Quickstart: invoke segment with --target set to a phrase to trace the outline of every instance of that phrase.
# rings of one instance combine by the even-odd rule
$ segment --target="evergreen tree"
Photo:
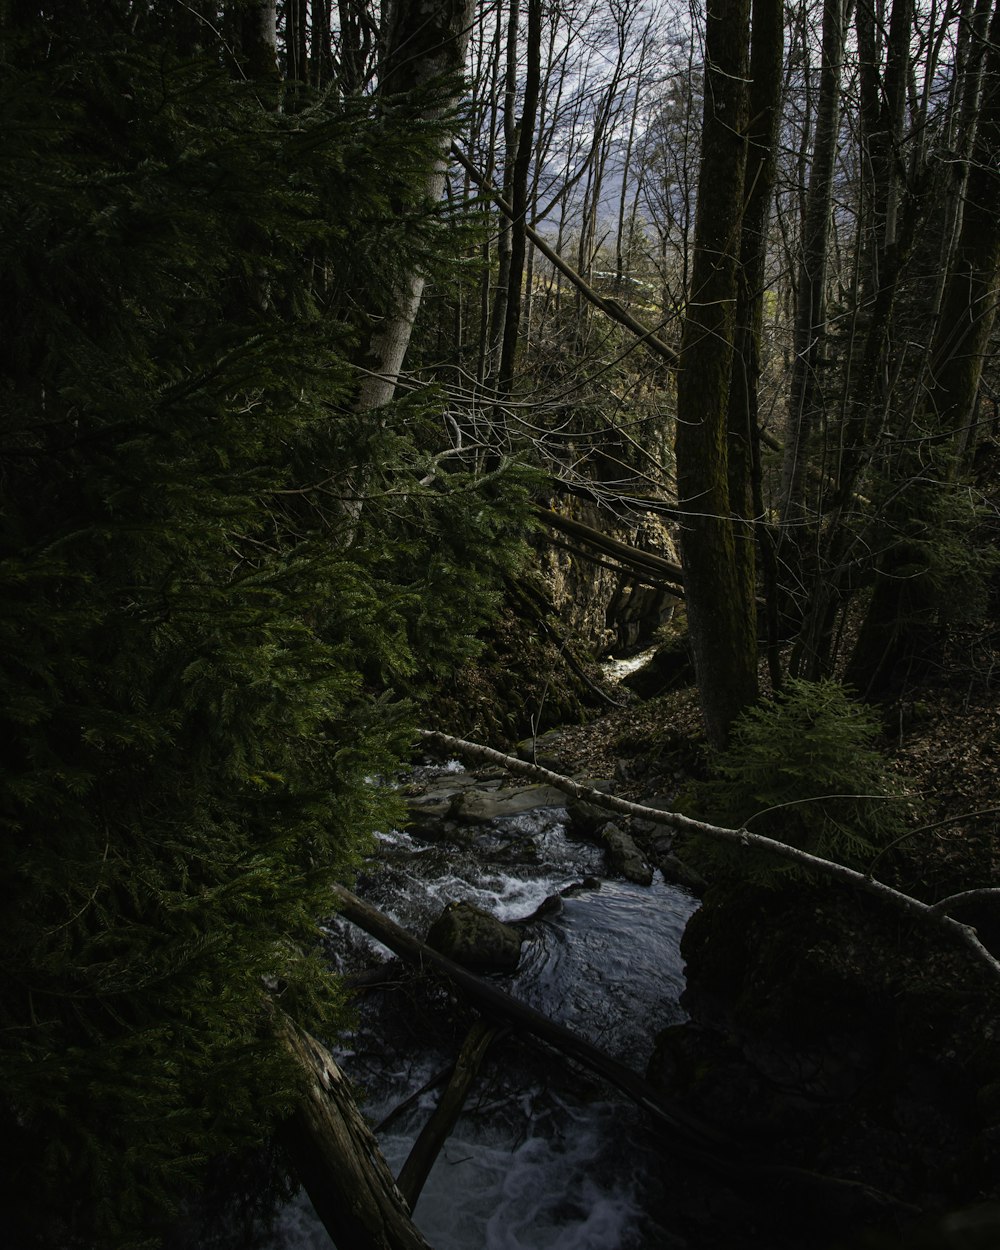
[[[163,1222],[212,1157],[260,1142],[294,1103],[299,1079],[270,1023],[276,1006],[321,1035],[337,1027],[341,997],[318,956],[318,921],[330,911],[330,882],[351,869],[370,831],[393,819],[392,793],[373,779],[392,774],[407,744],[407,711],[390,689],[445,665],[487,616],[496,570],[516,556],[520,489],[501,472],[483,483],[463,471],[427,473],[427,431],[437,412],[432,397],[387,411],[377,424],[357,416],[352,353],[398,271],[430,253],[434,222],[420,190],[441,138],[432,126],[408,127],[405,112],[375,118],[365,102],[319,98],[293,113],[275,111],[213,61],[182,59],[168,44],[116,25],[111,5],[107,24],[5,30],[0,153],[0,335],[5,344],[0,381],[0,729],[7,744],[0,785],[4,898],[0,916],[0,1130],[7,1223],[17,1245],[154,1245]],[[350,482],[364,482],[360,524]]]

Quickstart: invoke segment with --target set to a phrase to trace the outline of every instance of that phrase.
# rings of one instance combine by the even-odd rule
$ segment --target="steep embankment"
[[[887,1198],[858,1201],[855,1193],[826,1204],[823,1219],[805,1222],[794,1193],[785,1194],[787,1233],[768,1229],[769,1245],[785,1234],[800,1247],[857,1246],[862,1229],[998,1197],[1000,1179],[1000,991],[989,975],[937,935],[847,888],[803,881],[761,887],[736,879],[711,882],[683,940],[689,986],[683,1000],[692,1018],[662,1034],[649,1073],[671,1096],[730,1130],[736,1125],[762,1155],[872,1187]],[[874,867],[877,874],[927,902],[1000,880],[1000,847],[995,763],[1000,745],[998,698],[985,679],[956,688],[924,689],[921,700],[890,709],[881,749],[907,778],[914,800],[911,827],[897,847]],[[558,752],[567,770],[615,777],[620,792],[672,805],[689,781],[704,770],[696,700],[691,689],[626,709],[558,735]],[[1000,906],[992,899],[960,914],[1000,954]]]

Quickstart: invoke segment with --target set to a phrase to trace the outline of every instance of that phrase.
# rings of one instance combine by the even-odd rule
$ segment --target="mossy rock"
[[[427,936],[427,943],[435,950],[474,972],[495,973],[512,973],[519,964],[522,935],[518,930],[467,902],[455,902],[448,905],[431,927]]]

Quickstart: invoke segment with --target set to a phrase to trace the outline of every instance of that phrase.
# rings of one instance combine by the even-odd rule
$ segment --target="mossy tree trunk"
[[[709,0],[706,31],[706,84],[692,285],[684,322],[678,389],[676,455],[683,564],[690,632],[706,728],[712,745],[723,746],[734,718],[757,697],[756,658],[756,618],[752,560],[737,557],[738,532],[744,530],[749,518],[734,514],[746,501],[734,498],[729,473],[729,403],[746,160],[747,89],[750,0]]]
[[[876,586],[847,669],[847,679],[873,698],[891,692],[908,672],[931,636],[939,606],[931,566],[933,535],[926,541],[927,517],[920,507],[921,493],[948,488],[940,481],[942,465],[937,449],[946,448],[945,462],[953,474],[973,424],[984,363],[995,321],[1000,264],[1000,217],[995,209],[1000,200],[1000,2],[994,4],[989,30],[981,96],[977,115],[963,117],[964,126],[974,130],[961,230],[946,284],[940,317],[931,346],[928,379],[918,428],[906,430],[897,480],[904,484],[897,492],[892,519],[896,533],[878,565]]]
[[[733,498],[729,470],[729,398],[746,158],[747,58],[750,30],[750,0],[711,0],[707,10],[705,108],[701,144],[701,168],[695,227],[695,255],[681,341],[681,365],[677,383],[676,459],[687,610],[705,725],[712,745],[723,745],[735,716],[756,699],[756,622],[752,560],[740,559],[735,552],[746,517],[733,514],[745,501]]]

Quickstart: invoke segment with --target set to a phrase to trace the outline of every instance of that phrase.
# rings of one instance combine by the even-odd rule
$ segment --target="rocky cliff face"
[[[555,543],[543,539],[539,548],[539,563],[557,613],[569,632],[576,633],[592,644],[597,655],[628,653],[649,644],[657,630],[669,620],[679,599],[668,591],[639,583],[628,571],[618,571],[583,556],[558,539]],[[624,520],[590,501],[571,497],[551,504],[576,520],[617,540],[675,562],[679,560],[669,527],[652,512]]]

